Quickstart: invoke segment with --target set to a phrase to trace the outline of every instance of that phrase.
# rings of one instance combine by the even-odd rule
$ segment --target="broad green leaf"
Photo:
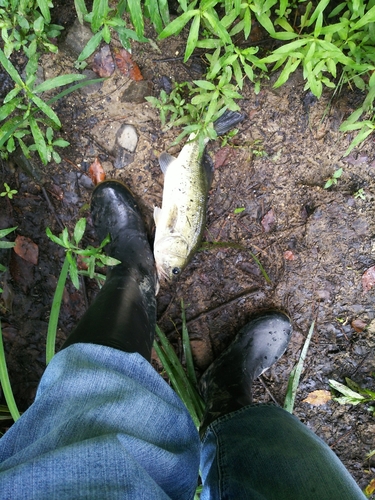
[[[16,98],[6,104],[5,104],[1,107],[0,108],[0,121],[2,121],[6,119],[17,107],[22,101],[22,98]]]
[[[10,101],[18,95],[22,89],[21,87],[20,87],[16,84],[15,88],[8,93],[5,97],[3,101],[3,104],[5,104]]]
[[[183,14],[174,20],[164,28],[164,29],[160,34],[158,38],[163,39],[168,37],[172,35],[178,35],[184,26],[189,22],[192,17],[201,15],[199,9],[194,9],[183,13]]]
[[[353,31],[357,31],[358,30],[367,24],[371,23],[375,21],[375,6],[373,6],[355,25],[351,27],[352,32]]]
[[[70,145],[70,143],[69,142],[62,139],[58,139],[54,141],[53,142],[53,146],[56,147],[66,147]]]
[[[50,0],[37,0],[37,3],[40,10],[43,16],[47,23],[50,23],[51,21],[50,8],[49,8],[51,4]]]
[[[56,76],[55,78],[51,78],[45,81],[36,87],[34,88],[33,92],[37,94],[41,94],[43,92],[54,89],[58,87],[62,87],[64,85],[68,85],[71,83],[76,82],[80,80],[84,80],[86,77],[85,75],[81,75],[77,73],[77,74],[64,75]]]
[[[0,230],[0,238],[3,238],[12,232],[16,229],[17,229],[18,226],[15,226],[15,227],[3,229]]]
[[[56,236],[51,232],[50,228],[47,227],[46,229],[46,233],[48,237],[49,238],[55,243],[61,246],[64,246],[63,242],[60,238]]]
[[[316,6],[309,20],[306,25],[307,26],[311,26],[317,19],[320,14],[321,16],[323,12],[329,3],[330,0],[320,0],[319,4]]]
[[[109,266],[114,266],[122,263],[121,262],[121,261],[112,257],[100,254],[98,257],[103,264]]]
[[[30,115],[29,120],[30,128],[34,139],[37,150],[42,161],[46,165],[48,162],[48,153],[47,146],[45,142],[43,134],[40,129],[34,117]]]
[[[52,109],[52,108],[36,95],[32,95],[31,97],[33,101],[38,107],[44,113],[59,127],[61,127],[61,123],[60,120],[57,115]]]
[[[170,22],[169,14],[169,11],[168,0],[159,0],[159,9],[161,17],[165,26],[166,25]]]
[[[260,15],[256,15],[257,19],[261,25],[265,28],[268,33],[272,36],[274,35],[275,31],[274,27],[270,18],[268,14],[264,13]]]
[[[214,84],[205,80],[194,80],[193,83],[199,87],[204,89],[207,90],[213,90],[216,88]]]
[[[86,228],[86,220],[85,218],[81,218],[76,224],[74,229],[74,233],[73,238],[76,245],[78,245],[82,238]]]
[[[17,129],[18,128],[23,125],[25,121],[19,116],[16,116],[6,121],[4,124],[0,129],[0,148],[2,147],[9,138]]]
[[[2,50],[0,48],[0,62],[1,64],[15,82],[17,84],[21,87],[24,87],[24,83],[22,79],[13,65],[7,58]]]
[[[207,11],[203,13],[203,17],[207,20],[213,29],[216,34],[217,34],[221,41],[229,45],[232,43],[231,39],[227,31],[216,16],[211,12]]]
[[[79,62],[84,60],[88,57],[94,52],[101,42],[103,37],[102,32],[103,31],[99,31],[90,39],[77,59]]]
[[[105,43],[109,44],[111,40],[111,35],[110,28],[105,24],[102,31],[103,39]]]
[[[294,60],[290,58],[287,62],[279,76],[277,80],[273,86],[275,88],[277,88],[284,84],[288,79],[290,74],[296,70],[301,61],[300,59]]]
[[[159,11],[159,6],[157,1],[155,0],[145,0],[145,8],[147,9],[150,19],[152,22],[157,32],[159,33],[162,31],[163,27],[162,20]]]
[[[93,14],[91,24],[92,31],[95,33],[100,29],[104,22],[107,17],[109,11],[108,0],[94,0],[93,3],[92,10]]]
[[[353,140],[348,148],[345,152],[343,156],[347,156],[355,147],[361,143],[373,132],[373,128],[363,128],[357,135]]]
[[[139,0],[128,0],[128,7],[133,25],[138,36],[143,36],[144,32],[144,24],[142,10],[141,1]]]
[[[336,381],[330,378],[329,383],[331,387],[345,396],[355,399],[365,399],[362,395],[352,390],[348,387],[343,384]]]
[[[357,122],[363,113],[364,112],[362,107],[360,107],[351,114],[341,125],[339,130],[342,131],[347,131],[347,129],[345,127],[354,123]]]
[[[78,291],[79,288],[79,278],[77,265],[76,261],[72,255],[71,251],[68,251],[66,255],[67,259],[69,263],[69,274],[71,279],[74,286]]]
[[[200,17],[196,15],[193,20],[190,28],[189,35],[187,40],[185,54],[184,58],[184,62],[186,62],[189,58],[193,52],[196,47],[196,43],[198,39],[200,23]]]
[[[69,240],[69,236],[68,229],[65,227],[62,232],[60,236],[61,236],[63,242],[63,246],[66,248],[70,248],[71,246]]]
[[[78,19],[81,25],[82,23],[83,25],[84,18],[85,14],[86,16],[88,12],[86,7],[85,0],[74,0],[74,3]]]

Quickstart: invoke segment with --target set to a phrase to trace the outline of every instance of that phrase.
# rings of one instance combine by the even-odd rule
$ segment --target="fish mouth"
[[[170,281],[170,279],[168,275],[162,266],[161,266],[156,263],[156,266],[157,274],[160,282],[161,281],[164,279],[166,281]]]

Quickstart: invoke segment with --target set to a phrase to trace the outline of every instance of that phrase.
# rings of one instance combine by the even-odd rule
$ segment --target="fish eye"
[[[178,275],[181,271],[180,268],[176,267],[174,268],[173,268],[172,272],[174,275]]]

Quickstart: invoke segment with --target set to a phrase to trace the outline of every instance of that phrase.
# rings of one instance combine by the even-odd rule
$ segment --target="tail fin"
[[[226,133],[245,118],[245,115],[234,111],[226,110],[221,117],[220,117],[214,122],[214,126],[215,130],[218,135],[222,135]]]

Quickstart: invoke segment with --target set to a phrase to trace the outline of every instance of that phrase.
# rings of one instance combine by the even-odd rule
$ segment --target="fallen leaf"
[[[30,238],[23,236],[18,235],[15,240],[14,250],[16,254],[28,262],[37,265],[38,263],[38,255],[39,251],[38,247]]]
[[[370,483],[367,485],[364,491],[364,494],[369,498],[374,492],[375,494],[375,479],[371,479]]]
[[[100,162],[98,158],[95,158],[94,162],[91,165],[89,169],[89,174],[91,179],[95,186],[96,185],[105,180],[105,173],[101,163]]]
[[[126,76],[133,80],[138,81],[143,80],[143,77],[139,68],[137,64],[133,60],[131,55],[128,51],[123,48],[114,48],[113,51],[116,64],[121,73]]]
[[[261,223],[265,232],[269,232],[272,228],[276,221],[274,210],[271,208],[265,215],[261,221]]]
[[[360,319],[356,319],[351,322],[351,327],[357,332],[363,332],[367,326],[367,324],[363,321]]]
[[[231,156],[232,149],[228,147],[223,147],[215,154],[214,163],[214,168],[216,169],[221,167],[225,165],[230,158]]]
[[[332,399],[332,397],[330,391],[326,390],[318,390],[311,392],[307,397],[307,398],[302,401],[313,405],[316,406],[324,405],[325,404]]]
[[[284,252],[284,259],[287,260],[292,261],[296,259],[296,257],[292,251],[290,250],[288,250]]]
[[[363,291],[366,292],[370,290],[375,284],[375,266],[372,266],[372,267],[366,270],[362,276],[362,283]]]
[[[94,58],[92,69],[96,73],[101,77],[108,77],[112,75],[115,69],[115,65],[109,46],[105,45],[99,52],[97,52]]]

